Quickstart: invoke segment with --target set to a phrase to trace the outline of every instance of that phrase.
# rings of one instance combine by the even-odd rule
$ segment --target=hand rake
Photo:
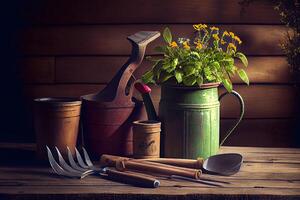
[[[147,187],[154,188],[159,187],[160,183],[159,181],[153,178],[143,176],[133,173],[129,173],[117,171],[106,167],[102,168],[95,167],[92,163],[87,152],[85,148],[82,148],[84,156],[84,160],[77,149],[75,147],[75,153],[77,162],[76,163],[69,148],[67,148],[69,164],[65,161],[58,148],[55,147],[58,157],[59,163],[56,161],[49,147],[46,145],[47,149],[49,162],[52,168],[56,174],[67,177],[73,178],[77,178],[81,179],[89,175],[98,175],[105,178],[111,179],[111,180],[133,185],[143,187]]]

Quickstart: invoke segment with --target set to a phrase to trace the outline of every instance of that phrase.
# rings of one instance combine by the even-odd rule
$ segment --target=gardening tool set
[[[126,38],[132,43],[132,51],[130,57],[104,89],[97,93],[82,96],[81,101],[64,99],[36,99],[37,109],[36,122],[38,141],[38,153],[41,157],[46,151],[50,165],[57,175],[73,178],[83,178],[92,175],[137,186],[155,188],[161,184],[155,176],[178,180],[185,180],[215,186],[221,186],[228,183],[201,178],[202,172],[223,175],[231,175],[239,171],[243,161],[241,154],[222,154],[209,157],[194,159],[166,158],[160,158],[161,144],[165,138],[161,138],[161,123],[166,123],[157,116],[149,94],[151,90],[148,86],[136,82],[132,75],[143,60],[147,44],[159,37],[160,33],[156,31],[142,31]],[[82,157],[75,144],[79,126],[85,148],[82,148]],[[143,102],[132,97],[133,93],[132,84],[142,94]],[[141,120],[143,105],[145,106],[149,120]],[[68,128],[72,134],[64,134],[71,118],[74,128]],[[47,142],[42,139],[43,129],[47,129]],[[49,120],[49,113],[56,118],[47,126]],[[91,160],[99,160],[100,157],[100,165],[96,167]],[[56,132],[55,138],[51,138],[51,130]],[[63,110],[69,112],[64,115]],[[68,136],[68,140],[61,139]],[[82,123],[80,127],[79,116]],[[81,105],[81,115],[79,111]]]

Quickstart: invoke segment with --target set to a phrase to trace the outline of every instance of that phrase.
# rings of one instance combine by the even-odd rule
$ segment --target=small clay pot
[[[34,100],[34,124],[36,136],[36,140],[37,146],[36,154],[38,159],[43,160],[47,159],[46,152],[46,145],[50,147],[53,151],[56,145],[61,152],[65,156],[67,152],[67,147],[69,147],[73,154],[76,144],[78,133],[80,116],[81,102],[80,100],[73,98],[41,98]]]
[[[133,154],[134,158],[159,158],[160,156],[160,142],[161,122],[158,121],[149,120],[145,121],[137,121],[133,122]]]

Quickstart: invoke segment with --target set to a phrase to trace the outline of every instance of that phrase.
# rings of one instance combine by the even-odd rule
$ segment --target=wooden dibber
[[[118,170],[123,171],[129,170],[138,171],[145,173],[153,173],[165,175],[176,175],[195,179],[199,179],[202,173],[203,172],[199,169],[193,169],[181,167],[173,166],[165,164],[158,163],[154,163],[147,161],[132,159],[121,157],[107,155],[103,155],[100,160],[101,166],[115,166]]]

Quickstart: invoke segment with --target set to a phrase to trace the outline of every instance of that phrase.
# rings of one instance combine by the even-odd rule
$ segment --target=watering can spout
[[[151,88],[145,84],[144,84],[140,82],[136,82],[134,86],[140,93],[142,96],[145,106],[147,114],[149,120],[152,120],[159,121],[158,117],[155,110],[153,103],[151,99],[150,92],[151,92]]]

